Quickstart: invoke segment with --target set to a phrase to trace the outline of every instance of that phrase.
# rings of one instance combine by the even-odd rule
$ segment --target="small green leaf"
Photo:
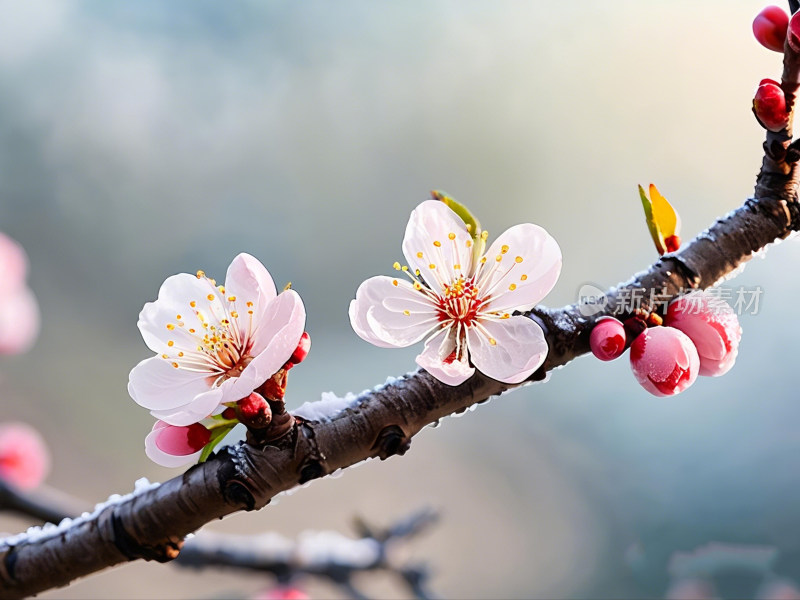
[[[654,218],[652,201],[647,196],[644,190],[640,184],[638,187],[640,196],[644,210],[648,228],[654,243],[659,254],[662,255],[666,252],[666,248],[663,235],[659,229],[657,224]]]
[[[199,458],[198,463],[202,463],[206,461],[214,449],[225,436],[228,433],[235,427],[236,423],[230,423],[212,429],[209,443],[203,448]]]

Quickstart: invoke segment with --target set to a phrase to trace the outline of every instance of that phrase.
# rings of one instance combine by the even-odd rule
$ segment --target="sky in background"
[[[137,314],[169,274],[200,269],[220,279],[233,256],[245,250],[261,259],[279,284],[290,281],[305,301],[313,348],[308,360],[292,371],[287,403],[294,407],[325,392],[356,392],[414,368],[415,350],[378,350],[359,340],[348,326],[347,306],[361,280],[392,271],[410,211],[434,189],[444,189],[472,209],[493,236],[519,222],[543,225],[562,245],[562,278],[544,303],[554,307],[573,302],[585,282],[608,288],[656,259],[642,216],[636,185],[654,182],[680,212],[687,240],[750,196],[760,163],[763,134],[749,110],[758,80],[780,75],[780,57],[755,43],[749,25],[763,4],[754,0],[517,2],[247,2],[98,0],[81,2],[0,1],[0,229],[22,243],[31,257],[31,285],[42,304],[43,334],[29,355],[4,359],[0,367],[0,419],[29,421],[44,431],[56,454],[51,484],[92,504],[112,493],[127,493],[140,475],[159,481],[177,474],[148,462],[142,444],[153,420],[126,395],[128,371],[149,354],[136,328]],[[605,365],[587,356],[554,373],[548,382],[516,391],[418,436],[407,456],[363,465],[335,480],[319,481],[257,514],[235,515],[211,528],[239,533],[274,530],[291,536],[307,528],[345,530],[354,515],[385,524],[423,505],[442,510],[442,524],[413,546],[415,559],[431,562],[435,589],[447,597],[662,597],[669,583],[669,557],[713,542],[777,548],[777,573],[800,580],[800,469],[795,355],[798,243],[791,240],[756,260],[728,287],[762,288],[759,311],[741,316],[744,333],[737,366],[723,378],[699,380],[689,391],[670,399],[653,399],[636,384],[625,358]],[[141,563],[104,573],[42,598],[217,597],[259,589],[259,579]],[[24,522],[5,519],[0,528],[22,528]],[[390,585],[375,593],[401,595]]]

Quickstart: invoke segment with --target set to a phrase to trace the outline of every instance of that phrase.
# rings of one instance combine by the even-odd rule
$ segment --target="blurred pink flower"
[[[266,590],[265,590],[253,596],[251,600],[310,600],[310,596],[300,589],[296,587],[286,586],[280,586]]]
[[[731,307],[722,299],[706,292],[696,291],[678,298],[669,304],[665,320],[665,325],[679,329],[689,336],[696,346],[700,361],[699,374],[705,376],[718,376],[727,372],[734,364],[737,354],[742,332],[737,316]]]
[[[161,287],[157,301],[146,304],[140,314],[138,325],[146,345],[158,355],[142,361],[130,372],[128,390],[132,398],[158,419],[175,426],[188,426],[222,410],[222,404],[245,398],[283,367],[295,351],[304,333],[305,310],[299,295],[291,289],[278,294],[270,274],[258,260],[247,254],[239,254],[228,268],[225,286],[218,286],[200,270],[196,276],[183,273],[168,278]]]
[[[509,383],[519,383],[531,375],[544,361],[548,348],[541,327],[528,317],[510,313],[530,309],[552,289],[560,273],[561,253],[558,244],[542,227],[528,223],[514,226],[499,236],[483,256],[476,256],[473,238],[464,221],[443,202],[431,200],[422,203],[412,212],[401,247],[410,267],[394,266],[410,277],[410,281],[384,276],[373,277],[362,283],[350,305],[349,314],[353,329],[362,339],[381,347],[405,347],[425,339],[424,351],[416,358],[417,364],[448,385],[458,385],[470,377],[476,368],[489,377]]]
[[[28,260],[25,252],[21,245],[6,235],[0,232],[0,291],[14,290],[24,286],[27,273]]]
[[[147,456],[159,465],[172,468],[178,467],[197,462],[203,448],[210,440],[210,431],[199,422],[188,426],[173,426],[161,421],[156,421],[150,433],[145,437],[145,451]]]
[[[49,452],[41,435],[33,428],[23,423],[11,422],[0,425],[0,478],[21,489],[27,490],[37,487],[44,479],[49,471],[51,461]]]
[[[23,353],[30,349],[38,334],[40,321],[39,310],[35,297],[25,282],[27,270],[27,256],[19,244],[0,232],[0,354],[16,354]]]

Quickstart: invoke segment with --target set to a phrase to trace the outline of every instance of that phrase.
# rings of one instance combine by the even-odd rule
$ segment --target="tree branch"
[[[407,451],[411,438],[427,425],[514,387],[489,379],[479,373],[457,387],[448,386],[419,370],[359,395],[335,413],[327,401],[313,403],[310,409],[298,412],[297,421],[285,436],[266,445],[251,438],[235,446],[224,448],[210,459],[174,479],[99,508],[90,515],[49,531],[0,541],[0,598],[13,598],[65,585],[74,579],[123,562],[139,559],[167,562],[178,556],[184,537],[206,523],[236,511],[261,509],[276,494],[372,457],[384,458]],[[709,288],[764,248],[800,229],[800,210],[797,203],[798,151],[791,143],[791,129],[776,133],[768,132],[764,146],[764,157],[753,197],[737,210],[721,218],[677,252],[663,256],[649,268],[607,292],[605,309],[590,317],[583,316],[576,304],[559,309],[535,308],[529,315],[543,324],[550,350],[544,365],[530,379],[542,380],[547,372],[589,351],[589,331],[600,316],[615,313],[623,304],[622,299],[627,290],[643,290],[673,297],[689,288]],[[799,59],[787,44],[782,85],[791,111],[798,87]],[[314,419],[301,417],[316,410]]]

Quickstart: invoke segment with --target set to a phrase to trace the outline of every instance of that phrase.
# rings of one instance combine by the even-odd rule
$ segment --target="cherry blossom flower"
[[[548,349],[541,327],[528,317],[510,313],[531,309],[552,289],[561,271],[561,252],[555,240],[542,228],[533,224],[517,225],[504,232],[482,256],[475,252],[475,245],[482,246],[488,236],[484,230],[476,242],[462,219],[442,202],[432,199],[422,203],[412,212],[401,247],[410,267],[394,266],[411,280],[378,275],[362,283],[349,309],[351,325],[361,338],[380,347],[405,347],[425,339],[424,349],[416,358],[417,364],[448,385],[458,385],[470,377],[476,368],[489,377],[509,383],[521,383],[544,362]]]
[[[157,355],[139,363],[130,373],[128,389],[132,398],[158,419],[175,426],[188,426],[225,409],[223,405],[245,398],[282,368],[293,355],[304,333],[305,310],[299,295],[291,289],[278,294],[270,274],[258,260],[247,254],[239,254],[228,267],[225,286],[218,286],[200,270],[196,276],[183,273],[168,278],[161,287],[157,300],[145,305],[139,317],[138,325],[145,342]]]
[[[198,422],[188,426],[173,426],[159,420],[154,425],[152,431],[145,437],[145,451],[147,456],[159,465],[172,468],[178,467],[197,462],[203,449],[210,440],[210,430]]]
[[[0,232],[0,354],[19,354],[28,351],[38,335],[40,323],[39,308],[35,297],[26,284],[26,280],[28,260],[24,250],[19,244]]]
[[[42,437],[35,429],[23,423],[11,422],[0,425],[0,478],[22,489],[33,489],[42,483],[50,468],[50,454]]]
[[[699,374],[705,376],[719,376],[730,370],[735,363],[742,332],[736,313],[723,299],[703,291],[696,291],[680,297],[669,304],[664,324],[682,330],[695,343],[700,361]]]

